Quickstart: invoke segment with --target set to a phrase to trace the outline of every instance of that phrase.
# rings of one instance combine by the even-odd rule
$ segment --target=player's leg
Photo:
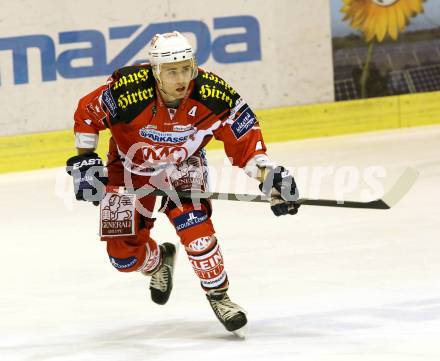
[[[106,196],[101,205],[101,226],[102,240],[107,242],[107,250],[111,263],[118,271],[125,272],[137,271],[152,278],[150,284],[151,296],[153,301],[159,304],[166,303],[170,295],[172,287],[172,275],[175,253],[175,246],[170,243],[165,243],[159,246],[150,235],[150,231],[153,227],[155,219],[140,213],[138,207],[140,206],[150,215],[154,209],[155,197],[149,196],[138,199],[136,204],[128,197],[121,196],[116,192],[111,196]],[[115,188],[124,184],[124,173],[123,166],[116,149],[114,143],[111,139],[107,165],[109,176],[109,184],[108,189]],[[106,231],[104,232],[104,221]]]
[[[168,199],[163,199],[162,209],[175,228],[182,244],[185,248],[188,258],[198,278],[217,317],[229,331],[234,331],[244,326],[247,322],[245,313],[239,306],[231,302],[227,294],[229,283],[219,243],[217,239],[211,219],[211,203],[206,199],[195,205],[190,199],[180,199],[181,207]],[[197,189],[203,191],[206,186],[207,169],[203,151],[191,157],[185,162],[177,166],[177,170],[170,175],[170,182],[176,190],[184,190]]]
[[[180,208],[170,202],[165,211],[166,214],[173,225],[187,254],[189,260],[196,274],[200,280],[202,288],[207,292],[214,289],[224,288],[228,288],[229,284],[227,275],[224,266],[223,258],[210,217],[209,202],[203,202],[200,209],[195,209],[191,201],[187,199],[181,199],[182,207]]]
[[[107,251],[111,263],[119,272],[130,272],[137,271],[146,274],[150,274],[156,271],[159,267],[161,258],[159,245],[150,236],[150,230],[153,226],[154,219],[143,219],[137,212],[133,220],[129,219],[124,220],[124,223],[134,221],[134,235],[126,234],[114,236],[112,235],[105,235],[101,236],[101,240],[107,242]],[[115,223],[115,220],[110,223]],[[106,222],[102,220],[100,222]]]
[[[158,245],[150,235],[150,231],[153,226],[154,219],[145,218],[136,212],[135,221],[135,235],[109,236],[104,236],[100,239],[107,242],[107,250],[111,263],[118,271],[125,272],[131,272],[136,271],[141,273],[146,276],[151,276],[150,287],[151,297],[154,302],[161,305],[166,303],[170,296],[173,284],[172,281],[174,262],[176,251],[175,245],[171,243],[165,243]],[[127,223],[127,220],[122,221]]]
[[[189,260],[194,270],[200,281],[202,287],[206,292],[207,298],[216,316],[228,331],[235,331],[246,325],[247,319],[244,310],[230,300],[227,291],[229,286],[229,282],[225,269],[223,256],[210,217],[210,206],[208,202],[203,202],[200,207],[195,207],[190,200],[181,199],[182,203],[182,207],[178,207],[169,202],[166,213],[176,230],[181,242],[185,248]]]

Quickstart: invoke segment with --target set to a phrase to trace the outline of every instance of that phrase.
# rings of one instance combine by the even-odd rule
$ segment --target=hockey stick
[[[317,199],[299,198],[296,202],[302,205],[319,206],[346,208],[377,209],[390,209],[408,192],[415,182],[418,176],[418,172],[412,168],[407,168],[387,193],[382,198],[367,202],[334,200],[324,199]],[[265,195],[240,194],[234,193],[210,192],[184,192],[172,190],[166,190],[142,188],[137,190],[126,188],[125,193],[143,196],[149,195],[199,199],[225,200],[234,201],[261,202],[270,202],[270,198]]]

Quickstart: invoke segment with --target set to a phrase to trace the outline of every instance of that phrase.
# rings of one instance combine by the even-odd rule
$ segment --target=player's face
[[[160,78],[162,83],[162,88],[168,96],[177,99],[182,99],[185,95],[192,77],[192,60],[186,60],[181,62],[161,64]]]

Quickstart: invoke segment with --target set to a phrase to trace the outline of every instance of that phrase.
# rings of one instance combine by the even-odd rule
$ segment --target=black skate
[[[212,290],[207,292],[207,298],[212,308],[218,319],[228,331],[232,332],[240,337],[244,337],[245,333],[243,328],[247,323],[247,319],[244,310],[230,300],[225,290]]]
[[[151,277],[150,284],[151,298],[154,302],[158,304],[163,305],[167,302],[170,296],[173,284],[173,280],[172,280],[176,255],[176,248],[174,244],[168,243],[164,243],[159,245],[161,252],[162,262],[160,267]]]

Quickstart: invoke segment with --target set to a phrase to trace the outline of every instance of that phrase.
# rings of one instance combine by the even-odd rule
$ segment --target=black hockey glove
[[[297,213],[300,205],[296,202],[298,199],[298,190],[294,178],[283,166],[279,166],[273,169],[270,169],[263,183],[260,183],[260,190],[265,194],[271,197],[271,208],[274,214],[277,216],[289,214],[293,215]]]
[[[101,199],[102,200],[105,194],[105,185],[108,181],[107,170],[103,165],[102,160],[96,153],[92,152],[70,157],[66,163],[66,172],[73,177],[75,195],[77,200],[89,201],[98,206]]]

